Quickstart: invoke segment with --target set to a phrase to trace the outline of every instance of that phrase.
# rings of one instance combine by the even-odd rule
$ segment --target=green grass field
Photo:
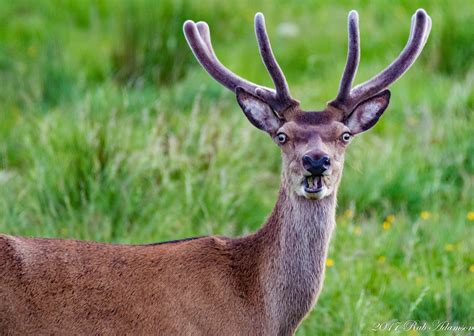
[[[360,11],[362,55],[357,83],[369,78],[393,60],[405,44],[410,28],[410,17],[418,7],[424,7],[433,19],[433,28],[425,50],[412,69],[392,87],[392,104],[374,129],[356,138],[348,152],[345,172],[339,194],[337,228],[331,244],[325,285],[318,304],[302,325],[297,335],[379,335],[392,334],[453,335],[458,333],[427,331],[372,331],[377,323],[412,320],[425,321],[449,321],[452,325],[474,326],[474,35],[474,3],[467,1],[332,1],[263,1],[242,1],[235,3],[210,0],[192,1],[4,1],[0,1],[0,232],[16,235],[75,238],[120,243],[143,243],[203,235],[242,235],[256,230],[268,215],[276,199],[279,183],[280,161],[279,151],[265,134],[249,125],[236,103],[233,95],[214,82],[196,63],[180,29],[185,19],[206,20],[210,24],[215,48],[223,63],[245,77],[268,86],[272,84],[259,58],[253,31],[253,16],[258,10],[264,12],[274,49],[290,83],[293,95],[301,101],[304,109],[321,109],[335,96],[347,53],[346,17],[350,8]]]

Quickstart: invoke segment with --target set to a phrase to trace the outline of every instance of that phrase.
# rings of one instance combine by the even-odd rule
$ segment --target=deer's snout
[[[302,160],[304,169],[308,171],[313,175],[317,176],[321,175],[325,172],[330,169],[330,159],[328,155],[324,153],[312,154],[308,153],[303,156]]]

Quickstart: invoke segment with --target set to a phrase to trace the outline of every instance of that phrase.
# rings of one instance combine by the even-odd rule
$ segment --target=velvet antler
[[[350,114],[354,108],[361,102],[375,95],[388,87],[404,74],[416,60],[423,48],[428,38],[431,27],[431,19],[423,9],[418,9],[412,18],[411,30],[409,39],[406,46],[397,58],[387,67],[377,75],[365,82],[351,89],[352,83],[356,73],[359,62],[360,54],[359,28],[358,25],[358,15],[356,11],[350,11],[348,18],[348,56],[344,72],[341,80],[338,94],[336,98],[328,104],[340,109],[346,114]]]
[[[275,86],[275,90],[255,84],[242,78],[231,71],[223,65],[218,59],[212,47],[209,28],[206,22],[200,22],[196,23],[190,20],[186,21],[184,25],[184,33],[188,43],[197,59],[206,71],[216,80],[231,91],[235,92],[237,87],[241,87],[250,93],[254,94],[271,106],[273,110],[281,116],[289,108],[299,103],[291,97],[286,79],[273,54],[268,36],[266,31],[263,13],[257,13],[255,17],[255,31],[259,47],[260,54],[265,65],[272,79]]]

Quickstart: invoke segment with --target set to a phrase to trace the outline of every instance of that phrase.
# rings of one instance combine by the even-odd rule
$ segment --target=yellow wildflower
[[[428,211],[422,211],[420,214],[421,219],[423,220],[427,220],[431,218],[431,213]]]
[[[391,214],[387,216],[385,221],[390,222],[388,223],[393,223],[395,220],[395,216],[392,214]]]
[[[27,52],[29,56],[34,57],[37,55],[37,48],[34,46],[32,45],[28,47]]]
[[[472,273],[474,273],[474,264],[471,264],[469,268],[469,271]]]
[[[391,226],[391,223],[387,221],[384,221],[382,227],[383,225],[383,229],[385,230],[389,230]]]
[[[334,266],[334,260],[330,258],[327,258],[326,262],[326,266],[330,268],[330,267]]]
[[[362,232],[361,227],[357,226],[354,228],[354,233],[356,236],[360,236]]]
[[[386,260],[386,257],[382,255],[383,256],[379,256],[377,260],[379,264],[384,264]]]
[[[444,247],[445,251],[450,252],[454,251],[455,250],[455,246],[452,244],[446,244]]]
[[[418,285],[422,283],[423,281],[423,277],[419,276],[418,275],[415,279],[416,284],[418,284]]]
[[[469,211],[467,214],[466,218],[470,221],[474,221],[474,211]]]
[[[344,213],[344,216],[347,218],[352,218],[354,214],[352,210],[351,209],[347,209]]]

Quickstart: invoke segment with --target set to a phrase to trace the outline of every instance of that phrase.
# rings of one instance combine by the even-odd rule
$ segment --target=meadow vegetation
[[[474,325],[474,78],[473,3],[468,1],[298,1],[228,2],[213,0],[189,1],[109,1],[0,1],[0,232],[16,235],[74,238],[119,243],[143,243],[203,235],[242,235],[256,230],[268,215],[277,197],[280,169],[279,150],[265,134],[253,128],[241,113],[232,94],[219,86],[198,66],[184,40],[181,28],[185,19],[204,20],[210,24],[214,45],[222,62],[246,78],[268,86],[272,85],[260,61],[253,32],[253,15],[259,10],[265,14],[274,49],[294,93],[305,109],[320,109],[335,95],[346,57],[346,15],[350,9],[356,8],[360,14],[362,54],[357,83],[366,80],[392,61],[405,44],[409,31],[410,17],[418,7],[424,7],[434,22],[428,44],[413,68],[392,87],[392,103],[375,129],[356,138],[348,151],[338,204],[338,224],[330,248],[325,286],[317,306],[304,322],[297,335],[345,335],[390,334],[386,331],[371,331],[376,323],[401,320],[446,321],[459,325]],[[410,330],[400,334],[449,334],[440,332]]]

